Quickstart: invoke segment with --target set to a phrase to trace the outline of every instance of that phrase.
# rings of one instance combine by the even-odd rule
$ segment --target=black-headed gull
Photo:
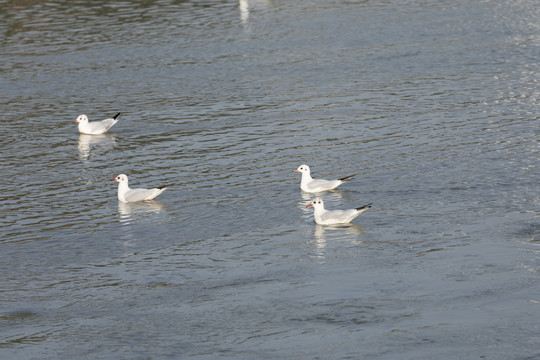
[[[371,207],[371,203],[354,209],[342,210],[327,210],[324,208],[324,204],[323,200],[319,198],[314,198],[306,207],[314,207],[314,218],[316,223],[321,225],[342,224],[351,222],[352,220]]]
[[[134,202],[147,200],[151,200],[155,198],[167,189],[170,185],[166,185],[158,187],[159,188],[145,189],[141,188],[137,189],[131,189],[128,185],[128,177],[124,174],[120,174],[115,178],[110,180],[119,182],[118,191],[118,197],[119,201],[124,202]]]
[[[93,135],[97,135],[102,134],[106,132],[114,125],[118,122],[118,117],[121,113],[117,113],[116,115],[111,118],[106,119],[101,121],[89,122],[87,116],[83,114],[79,115],[74,121],[74,122],[78,123],[78,129],[80,133]]]
[[[309,166],[304,164],[299,167],[293,171],[302,173],[302,175],[300,187],[303,191],[311,193],[321,192],[334,189],[357,174],[350,175],[339,179],[333,180],[313,179],[310,174],[310,170]]]

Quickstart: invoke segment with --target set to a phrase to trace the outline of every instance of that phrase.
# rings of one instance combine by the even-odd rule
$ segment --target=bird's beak
[[[311,207],[312,207],[312,204],[308,204],[306,207],[306,208]]]
[[[76,118],[73,122],[76,123],[78,122]]]
[[[118,181],[116,179],[112,179],[109,181]]]
[[[299,170],[298,169],[294,169],[293,172],[298,172]]]

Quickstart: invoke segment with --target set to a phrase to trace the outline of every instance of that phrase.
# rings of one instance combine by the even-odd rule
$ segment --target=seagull
[[[89,122],[87,116],[83,114],[79,115],[77,119],[74,120],[75,123],[79,123],[78,128],[79,132],[84,134],[97,135],[102,134],[108,131],[111,127],[117,123],[118,119],[117,119],[120,114],[121,113],[117,113],[116,115],[111,118],[106,119],[101,121]]]
[[[127,203],[154,199],[172,185],[172,184],[150,189],[145,189],[141,188],[137,189],[131,189],[128,184],[128,178],[126,174],[121,174],[114,178],[110,180],[119,182],[118,191],[118,197],[119,201]]]
[[[302,177],[300,187],[303,191],[307,192],[312,193],[320,192],[334,189],[357,174],[350,175],[336,180],[313,179],[310,174],[310,170],[309,166],[304,164],[292,171],[297,172],[302,172]]]
[[[314,218],[316,223],[323,225],[340,224],[349,223],[355,218],[368,209],[371,208],[372,203],[354,209],[342,210],[326,210],[324,207],[324,203],[321,199],[317,197],[310,202],[306,207],[314,207]]]

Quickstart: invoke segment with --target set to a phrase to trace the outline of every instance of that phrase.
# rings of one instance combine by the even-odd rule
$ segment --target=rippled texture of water
[[[0,234],[0,358],[5,359],[140,359],[217,358],[248,359],[453,358],[526,359],[540,356],[539,304],[538,135],[540,16],[536,1],[255,1],[57,1],[0,1],[1,60],[0,64],[2,212]],[[304,207],[313,196],[301,193],[296,166],[307,162],[316,177],[357,176],[337,190],[322,195],[328,208],[348,208],[374,202],[373,207],[350,225],[330,227],[314,225],[311,210]],[[128,173],[132,187],[175,183],[156,202],[119,205],[112,176]],[[95,121],[122,112],[114,131],[102,136],[78,135],[73,120],[83,112]]]

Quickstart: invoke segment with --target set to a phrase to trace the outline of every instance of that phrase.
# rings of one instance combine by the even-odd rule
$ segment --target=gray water
[[[347,1],[343,0],[205,1],[20,1],[0,1],[1,194],[0,263],[0,359],[540,359],[539,111],[540,8],[536,0],[452,1]],[[359,174],[335,191],[321,194],[328,208],[350,208],[373,202],[373,206],[350,225],[327,227],[314,224],[312,211],[304,207],[314,196],[299,191],[300,176],[291,171],[306,162],[316,177],[331,178]],[[157,201],[119,205],[112,176],[127,173],[134,188],[174,183]],[[108,135],[96,136],[79,135],[73,120],[84,112],[92,121],[109,117],[121,111],[120,121]]]

